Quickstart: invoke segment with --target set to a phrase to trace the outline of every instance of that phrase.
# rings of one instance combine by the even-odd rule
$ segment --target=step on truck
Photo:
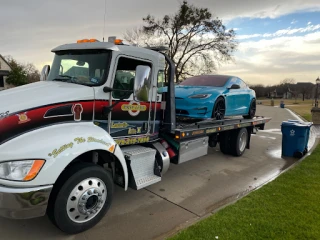
[[[71,234],[82,232],[92,227],[101,220],[110,208],[113,196],[114,185],[118,185],[127,191],[128,187],[138,190],[161,181],[171,164],[181,164],[208,154],[208,147],[215,147],[219,144],[221,152],[240,157],[250,146],[250,135],[263,128],[270,118],[258,117],[251,119],[236,118],[219,120],[209,119],[191,122],[176,118],[174,80],[175,66],[162,47],[156,48],[142,48],[123,44],[121,40],[111,37],[105,42],[100,42],[94,39],[86,39],[56,47],[52,50],[54,57],[51,67],[46,64],[41,73],[41,81],[0,92],[0,216],[15,219],[26,219],[47,215],[54,225],[64,232]],[[167,86],[167,90],[162,92],[163,86]]]

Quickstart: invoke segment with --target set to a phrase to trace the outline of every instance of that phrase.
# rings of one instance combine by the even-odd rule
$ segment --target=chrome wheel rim
[[[83,223],[89,221],[95,217],[99,213],[103,207],[107,198],[107,190],[106,186],[102,180],[98,178],[89,178],[82,181],[78,184],[75,187],[71,192],[68,198],[66,210],[69,218],[74,222],[79,223]]]
[[[242,132],[241,137],[240,135],[239,146],[240,152],[243,152],[245,149],[247,141],[247,136],[246,132]]]

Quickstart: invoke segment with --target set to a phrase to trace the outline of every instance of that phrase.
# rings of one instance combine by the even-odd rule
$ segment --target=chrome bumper
[[[48,186],[28,188],[11,188],[0,186],[0,216],[13,219],[26,219],[30,218],[39,217],[45,215],[47,207],[50,194],[53,186],[52,185]]]

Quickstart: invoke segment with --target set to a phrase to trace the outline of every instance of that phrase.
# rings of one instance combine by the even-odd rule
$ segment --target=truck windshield
[[[51,69],[48,76],[48,81],[60,81],[91,86],[95,86],[104,84],[106,80],[109,68],[110,61],[111,51],[101,50],[83,50],[79,51],[72,50],[66,51],[56,52]]]

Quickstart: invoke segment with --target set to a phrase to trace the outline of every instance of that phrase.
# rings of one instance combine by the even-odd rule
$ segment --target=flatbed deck
[[[209,119],[198,122],[192,123],[181,123],[181,122],[177,124],[177,128],[175,130],[175,141],[182,141],[193,138],[210,135],[229,130],[232,130],[247,127],[253,127],[261,129],[264,129],[264,125],[272,119],[268,117],[260,117],[258,116],[252,119],[236,118],[231,118],[220,120]]]

